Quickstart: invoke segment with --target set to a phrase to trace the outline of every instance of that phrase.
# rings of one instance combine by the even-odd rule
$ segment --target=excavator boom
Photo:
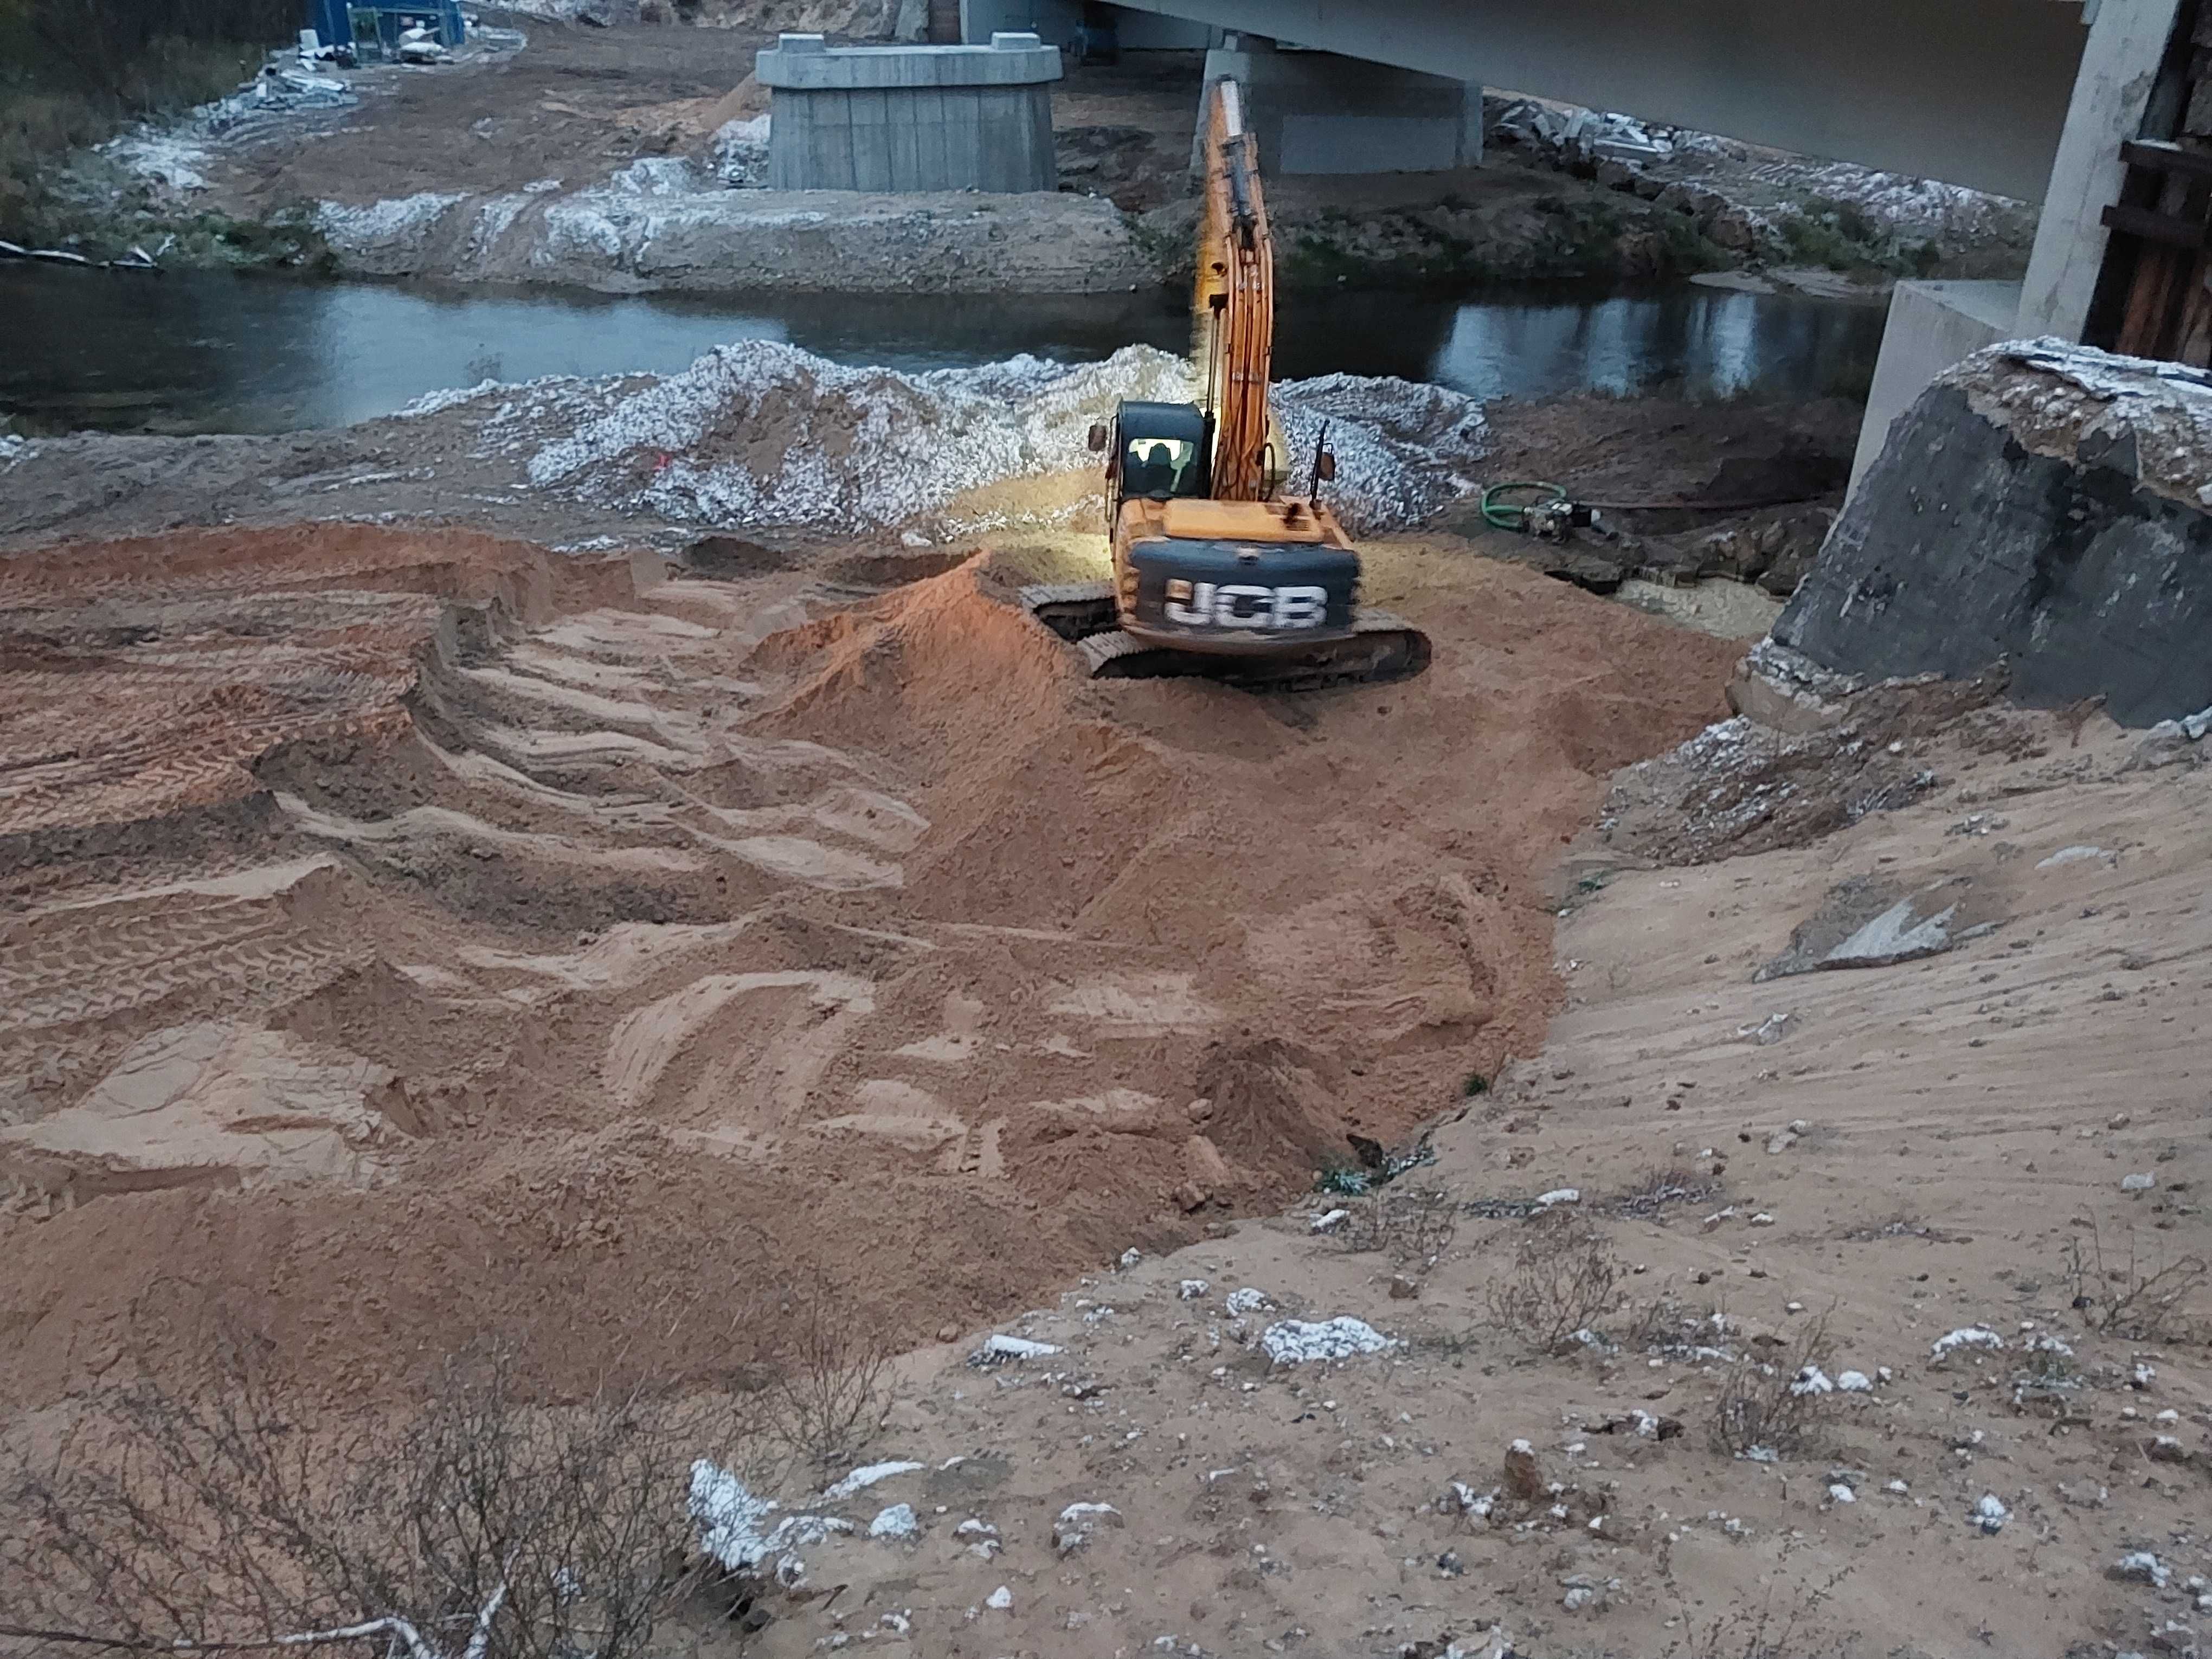
[[[1274,492],[1267,403],[1274,325],[1272,240],[1253,137],[1244,126],[1240,89],[1234,81],[1222,81],[1209,102],[1206,156],[1206,194],[1193,309],[1194,332],[1205,358],[1210,399],[1217,421],[1212,480],[1214,499],[1234,501],[1263,501]]]

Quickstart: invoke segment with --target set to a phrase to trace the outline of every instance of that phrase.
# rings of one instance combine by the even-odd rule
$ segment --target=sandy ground
[[[303,1374],[404,1384],[419,1353],[505,1329],[549,1377],[573,1382],[620,1355],[666,1375],[731,1358],[721,1328],[659,1316],[710,1286],[827,1273],[899,1340],[1020,1308],[1126,1247],[1190,1241],[1218,1218],[1274,1206],[1360,1134],[1390,1141],[1453,1097],[1465,1073],[1535,1050],[1557,996],[1544,873],[1620,766],[1717,715],[1730,647],[1420,537],[1373,546],[1370,593],[1432,631],[1437,667],[1388,690],[1262,701],[1194,682],[1097,686],[1004,595],[1036,562],[945,568],[948,555],[763,554],[722,580],[649,581],[659,561],[563,559],[477,534],[320,526],[65,545],[0,562],[8,626],[0,1162],[9,1176],[0,1393],[15,1407],[53,1400],[132,1353],[156,1370],[184,1363],[212,1319],[248,1317]]]
[[[790,1656],[911,1624],[910,1650],[935,1654],[1258,1653],[1534,1655],[2045,1656],[2190,1651],[2201,1627],[2212,1377],[2205,1351],[2206,988],[2212,945],[2200,895],[2212,774],[2130,769],[2140,739],[2093,725],[2075,748],[2051,718],[1996,713],[1913,745],[1942,793],[1814,842],[1689,867],[1627,868],[1595,836],[1570,861],[1554,955],[1567,994],[1544,1053],[1443,1121],[1421,1164],[1371,1198],[1312,1197],[1294,1213],[1099,1276],[1000,1330],[1059,1351],[985,1370],[963,1362],[979,1337],[921,1355],[871,1458],[921,1464],[824,1510],[859,1520],[908,1502],[921,1522],[914,1542],[836,1537],[805,1554],[807,1583],[845,1587],[830,1603],[788,1601],[751,1651]],[[1875,876],[1959,894],[1990,931],[1935,959],[1754,982],[1838,882]],[[1502,1326],[1495,1299],[1530,1240],[1556,1229],[1593,1241],[1620,1275],[1592,1334],[1550,1353]],[[1783,1388],[1817,1364],[1802,1438],[1744,1457],[1713,1443],[1717,1398],[1731,1373]],[[1271,1360],[1285,1326],[1351,1317],[1393,1346],[1336,1362]],[[2163,1318],[2113,1306],[2149,1273],[2197,1255],[2199,1276]]]

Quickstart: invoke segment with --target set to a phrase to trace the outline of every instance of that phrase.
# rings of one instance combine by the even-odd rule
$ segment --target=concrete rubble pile
[[[416,416],[471,404],[481,407],[481,448],[525,456],[532,485],[599,506],[689,522],[866,530],[899,526],[945,509],[963,493],[1008,479],[1097,470],[1085,434],[1120,399],[1188,400],[1196,392],[1185,360],[1149,347],[1127,347],[1103,362],[1072,366],[1028,356],[981,366],[913,374],[838,365],[780,342],[749,340],[719,348],[678,374],[479,387],[418,402]],[[1356,533],[1411,524],[1467,489],[1486,434],[1479,404],[1447,390],[1395,380],[1336,375],[1279,386],[1277,409],[1297,464],[1290,487],[1307,489],[1312,455],[1324,432],[1339,468],[1323,494]]]

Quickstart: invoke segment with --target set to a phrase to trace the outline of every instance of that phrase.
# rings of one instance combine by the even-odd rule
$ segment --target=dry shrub
[[[1425,1273],[1437,1264],[1455,1237],[1459,1206],[1455,1194],[1442,1188],[1399,1188],[1392,1185],[1354,1201],[1338,1236],[1344,1249],[1352,1252],[1379,1251],[1387,1254],[1396,1265]]]
[[[1620,1306],[1625,1269],[1604,1236],[1562,1207],[1532,1218],[1516,1246],[1510,1273],[1492,1282],[1486,1295],[1489,1310],[1496,1322],[1546,1352],[1559,1352],[1580,1331],[1589,1329]]]
[[[342,1425],[309,1427],[252,1353],[232,1349],[192,1393],[149,1382],[96,1396],[58,1451],[0,1471],[0,1634],[40,1645],[172,1649],[223,1644],[311,1646],[340,1639],[371,1643],[403,1659],[629,1659],[646,1648],[657,1620],[682,1592],[679,1569],[691,1542],[683,1495],[691,1460],[723,1450],[730,1425],[720,1408],[635,1392],[603,1392],[576,1404],[531,1404],[520,1397],[510,1353],[500,1349],[451,1360],[425,1407],[399,1423],[353,1413]]]
[[[2154,1262],[2142,1254],[2134,1228],[2127,1229],[2125,1244],[2108,1253],[2094,1218],[2085,1218],[2090,1239],[2086,1249],[2080,1237],[2069,1241],[2065,1266],[2073,1292],[2073,1304],[2091,1329],[2143,1342],[2162,1339],[2191,1297],[2212,1279],[2212,1267],[2203,1255],[2185,1255]]]
[[[852,1461],[877,1431],[889,1404],[889,1369],[894,1350],[872,1317],[833,1278],[813,1273],[802,1283],[781,1286],[754,1322],[764,1341],[767,1378],[762,1392],[767,1431],[797,1455],[823,1468]]]
[[[1710,1431],[1716,1449],[1741,1455],[1760,1448],[1780,1455],[1800,1448],[1838,1399],[1826,1373],[1834,1353],[1828,1313],[1822,1313],[1792,1342],[1774,1350],[1771,1358],[1748,1357],[1735,1362],[1715,1402]]]

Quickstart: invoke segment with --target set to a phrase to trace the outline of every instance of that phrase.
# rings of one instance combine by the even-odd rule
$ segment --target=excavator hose
[[[1499,483],[1484,489],[1480,499],[1480,514],[1486,523],[1492,527],[1517,532],[1527,531],[1529,509],[1564,503],[1568,500],[1567,492],[1559,484],[1539,481]],[[1510,492],[1538,492],[1536,500],[1516,501],[1504,499]]]

